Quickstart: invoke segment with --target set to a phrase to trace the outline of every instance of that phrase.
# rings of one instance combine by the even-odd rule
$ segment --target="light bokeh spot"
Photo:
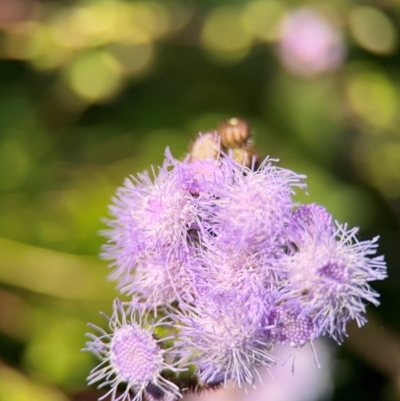
[[[396,141],[387,141],[379,144],[373,148],[368,156],[368,165],[367,167],[368,175],[374,186],[382,192],[386,197],[394,199],[400,197],[400,142]]]
[[[243,14],[244,27],[256,38],[265,42],[269,42],[277,39],[279,35],[279,24],[280,20],[287,11],[287,7],[283,3],[276,0],[256,0],[248,3],[245,7]]]
[[[118,63],[110,53],[105,51],[92,51],[84,54],[75,60],[67,69],[67,80],[72,91],[83,99],[89,102],[95,102],[104,100],[110,98],[117,93],[120,88],[121,80],[121,69]]]
[[[347,92],[349,100],[354,112],[368,123],[378,127],[384,127],[388,125],[393,121],[398,109],[398,97],[395,89],[393,85],[387,77],[377,71],[369,70],[360,71],[351,76],[347,85]]]
[[[249,51],[252,44],[252,36],[245,28],[242,17],[241,10],[235,7],[220,7],[213,10],[207,17],[204,23],[201,40],[204,48],[217,59],[222,61],[233,62],[243,59]]]
[[[123,72],[132,76],[140,74],[146,71],[151,65],[154,59],[155,53],[155,49],[153,43],[132,44],[126,43],[117,43],[110,46],[110,51],[115,58],[118,62]]]
[[[15,370],[2,366],[0,369],[0,388],[1,400],[25,401],[29,401],[33,400],[38,401],[67,401],[70,399],[56,388],[46,385],[25,376],[16,370]]]
[[[57,32],[53,26],[39,23],[33,34],[29,43],[30,51],[30,62],[37,70],[50,70],[59,68],[66,63],[72,53],[72,49],[63,45],[59,42]]]
[[[394,24],[384,12],[374,7],[366,6],[357,6],[359,7],[354,7],[350,14],[349,21],[350,29],[355,40],[361,47],[373,53],[382,54],[390,54],[396,49],[398,38]]]

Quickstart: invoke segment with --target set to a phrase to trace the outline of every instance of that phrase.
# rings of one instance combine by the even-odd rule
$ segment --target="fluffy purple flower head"
[[[104,247],[103,257],[107,259],[115,259],[121,271],[117,271],[115,275],[120,275],[133,268],[134,264],[152,254],[161,252],[174,253],[185,247],[187,231],[194,222],[195,214],[193,197],[183,188],[175,168],[167,157],[157,176],[152,180],[147,172],[139,175],[138,179],[133,177],[125,180],[125,185],[118,189],[110,210],[116,219],[107,221],[107,223],[112,229],[102,233],[109,238],[109,245]]]
[[[254,252],[258,249],[270,249],[272,253],[281,245],[280,241],[284,228],[289,222],[292,212],[292,197],[295,187],[304,188],[303,176],[275,166],[272,160],[267,158],[256,171],[235,162],[229,155],[222,160],[223,165],[232,170],[232,179],[227,181],[225,186],[217,188],[215,195],[217,199],[214,205],[210,205],[206,210],[211,218],[209,222],[209,231],[218,237],[223,246],[229,249],[250,249]]]
[[[206,187],[211,178],[209,165],[204,166],[206,173],[202,176],[199,169],[190,169],[187,161],[178,162],[167,152],[165,163],[153,180],[147,173],[140,174],[138,178],[125,179],[125,185],[118,189],[110,210],[115,218],[106,221],[111,228],[102,232],[108,239],[108,243],[103,248],[102,258],[113,260],[111,267],[114,268],[111,278],[119,281],[119,288],[129,294],[139,294],[155,306],[164,302],[172,302],[175,296],[179,295],[188,284],[186,278],[191,274],[184,269],[193,253],[192,240],[193,231],[198,225],[198,192]],[[176,282],[176,277],[182,277],[182,284]],[[192,172],[192,179],[188,176]],[[196,192],[196,196],[191,192]]]
[[[183,312],[176,313],[177,324],[180,329],[180,337],[176,345],[181,348],[182,360],[194,363],[196,367],[196,372],[201,382],[214,383],[222,382],[225,386],[228,380],[232,380],[234,384],[240,387],[249,384],[253,385],[256,377],[261,380],[256,369],[260,366],[271,367],[274,363],[274,359],[271,353],[272,345],[265,333],[265,327],[262,326],[263,306],[255,296],[246,297],[233,293],[228,294],[210,294],[194,305],[185,307]]]
[[[199,280],[202,276],[202,265],[196,262],[194,255],[195,249],[189,249],[189,253],[180,255],[180,258],[171,256],[160,255],[158,259],[153,258],[152,263],[140,264],[136,267],[135,273],[120,279],[119,283],[121,291],[140,298],[143,304],[149,308],[155,310],[159,306],[172,303],[180,299],[190,299],[200,291]]]
[[[116,300],[113,307],[113,315],[109,320],[110,334],[95,326],[92,326],[100,332],[99,336],[88,334],[91,340],[87,342],[86,350],[94,353],[102,362],[92,370],[88,378],[89,384],[101,381],[100,387],[107,386],[112,388],[101,399],[110,396],[113,401],[142,401],[143,394],[149,386],[155,386],[162,393],[170,394],[176,399],[181,397],[178,387],[164,378],[161,374],[164,369],[176,370],[175,366],[166,363],[164,357],[167,351],[160,346],[161,340],[156,340],[153,335],[154,328],[163,322],[159,322],[156,326],[151,326],[147,329],[143,328],[142,316],[144,312],[138,311],[137,323],[134,318],[135,313],[133,309],[130,317],[128,317],[122,303]],[[126,383],[126,390],[121,394],[116,393],[119,383]]]
[[[348,230],[345,225],[337,225],[337,229],[332,233],[326,226],[324,216],[323,221],[311,225],[307,235],[305,230],[298,245],[298,250],[280,260],[288,279],[283,284],[286,299],[292,299],[299,303],[307,315],[311,316],[319,334],[328,334],[340,342],[346,331],[347,322],[355,319],[360,326],[366,322],[364,315],[366,302],[378,305],[378,294],[369,286],[368,281],[381,280],[386,277],[386,266],[382,256],[370,257],[376,254],[378,237],[372,240],[360,242],[357,237],[358,228]]]

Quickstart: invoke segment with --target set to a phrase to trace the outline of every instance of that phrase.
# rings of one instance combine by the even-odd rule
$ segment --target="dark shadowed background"
[[[308,175],[309,197],[301,201],[322,203],[338,220],[360,228],[361,239],[381,235],[379,252],[386,255],[389,278],[372,286],[381,293],[381,307],[368,307],[369,323],[363,328],[349,327],[350,336],[342,346],[324,343],[330,351],[322,359],[329,358],[328,390],[301,398],[297,390],[285,400],[400,400],[400,231],[400,52],[399,48],[400,6],[399,0],[339,0],[312,2],[297,0],[150,0],[78,0],[74,1],[0,0],[0,401],[91,401],[103,393],[87,388],[84,380],[96,361],[90,354],[81,352],[87,322],[105,325],[98,311],[110,313],[112,299],[118,294],[107,280],[107,263],[97,258],[103,240],[98,234],[112,194],[127,176],[161,163],[167,145],[175,157],[184,156],[189,142],[196,132],[210,130],[225,118],[239,116],[248,119],[261,154],[280,159],[280,165]],[[269,388],[301,386],[302,382],[268,378],[259,399],[276,401],[282,399],[269,393]],[[223,392],[211,393],[216,401],[224,398]],[[257,399],[253,391],[246,399]]]

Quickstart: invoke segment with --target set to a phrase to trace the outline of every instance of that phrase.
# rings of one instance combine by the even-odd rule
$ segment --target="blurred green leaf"
[[[106,270],[106,263],[99,262],[95,257],[80,256],[63,253],[35,247],[4,239],[0,239],[0,281],[8,285],[37,293],[65,299],[78,300],[98,300],[111,299],[113,295],[113,285],[105,280]]]
[[[40,401],[68,401],[68,397],[53,387],[40,383],[36,380],[25,376],[13,369],[8,368],[4,366],[0,366],[0,401],[33,401],[31,400]]]

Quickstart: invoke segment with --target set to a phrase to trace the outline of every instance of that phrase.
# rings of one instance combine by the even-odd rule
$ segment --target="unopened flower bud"
[[[191,145],[191,161],[196,160],[217,159],[219,155],[220,150],[220,146],[219,139],[216,133],[210,133],[201,134],[201,132]]]
[[[222,145],[228,148],[232,148],[241,147],[247,144],[251,134],[249,124],[243,119],[235,118],[231,118],[226,120],[219,124],[218,133],[221,138]]]
[[[254,147],[249,147],[245,146],[247,147],[238,148],[234,148],[232,151],[232,155],[235,161],[241,165],[248,167],[253,167],[257,168],[258,162],[258,156],[257,152]]]

